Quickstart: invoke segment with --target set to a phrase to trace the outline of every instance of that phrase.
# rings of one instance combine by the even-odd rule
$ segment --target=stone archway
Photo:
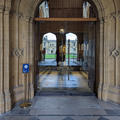
[[[30,80],[30,97],[33,98],[34,94],[34,79],[36,71],[36,64],[38,59],[36,55],[35,57],[34,50],[38,50],[33,47],[38,43],[34,40],[39,38],[39,34],[37,28],[37,23],[33,22],[34,17],[35,15],[36,9],[42,0],[1,0],[0,5],[0,61],[0,113],[6,112],[11,109],[11,103],[14,104],[24,98],[24,77],[22,73],[22,63],[30,63],[32,69],[28,77]],[[119,62],[120,56],[120,44],[119,40],[120,36],[119,31],[120,33],[120,0],[108,0],[110,1],[102,0],[92,0],[98,9],[98,13],[100,22],[100,36],[98,36],[100,43],[98,47],[99,51],[98,61],[97,78],[99,85],[98,94],[98,98],[106,101],[109,100],[120,103],[120,61]],[[33,34],[35,31],[35,35]],[[109,2],[109,7],[108,5]]]

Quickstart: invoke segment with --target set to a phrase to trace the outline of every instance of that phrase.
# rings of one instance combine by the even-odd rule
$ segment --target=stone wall
[[[40,58],[38,57],[40,45],[40,41],[36,41],[41,38],[39,38],[39,33],[38,24],[33,21],[38,6],[41,2],[41,0],[1,0],[0,3],[0,113],[6,112],[10,110],[12,105],[21,100],[24,99],[24,89],[25,81],[24,76],[22,73],[22,63],[30,63],[31,68],[28,76],[30,88],[30,98],[33,98],[34,94],[34,85],[36,73],[38,72],[37,67],[37,62]],[[110,100],[120,104],[120,46],[120,0],[91,0],[96,6],[98,10],[98,14],[100,22],[99,43],[97,48],[99,49],[97,53],[99,54],[96,59],[99,60],[98,65],[99,66],[97,70],[98,78],[97,77],[98,89],[97,91],[99,99],[107,101]],[[108,5],[109,2],[109,7]]]

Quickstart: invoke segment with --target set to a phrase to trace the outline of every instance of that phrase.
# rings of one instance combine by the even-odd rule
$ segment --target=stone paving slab
[[[102,116],[94,116],[96,117],[90,116],[7,116],[3,118],[0,118],[0,120],[120,120],[120,117],[118,116],[104,116],[106,117]]]
[[[101,101],[99,100],[94,96],[45,96],[37,96],[33,99],[32,104],[33,102],[32,107],[31,107],[24,109],[21,108],[17,105],[13,110],[8,113],[1,116],[0,119],[1,120],[120,120],[120,105],[110,103]]]

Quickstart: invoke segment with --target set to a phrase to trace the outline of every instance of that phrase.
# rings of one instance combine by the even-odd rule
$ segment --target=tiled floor
[[[49,94],[49,95],[43,92],[43,94],[35,96],[33,100],[32,101],[32,107],[31,107],[24,109],[19,107],[19,104],[14,107],[13,110],[5,114],[0,116],[0,120],[120,120],[120,105],[115,104],[98,100],[94,95],[95,94],[86,94],[86,92],[91,92],[89,88],[88,87],[87,80],[78,72],[72,72],[70,76],[70,80],[68,81],[66,73],[63,74],[63,77],[60,72],[54,71],[41,71],[38,81],[38,86],[43,89],[48,89],[48,93],[50,89],[54,90],[53,88],[57,89],[62,88],[61,91],[64,88],[76,88],[77,92],[81,93],[81,89],[82,91],[83,89],[82,94],[76,94],[76,92],[72,90],[71,92],[75,94],[70,94],[64,95],[63,93],[58,95],[53,92],[53,94]],[[84,91],[85,88],[86,91]]]
[[[38,84],[38,88],[42,88],[40,89],[45,88],[84,88],[89,89],[88,85],[88,81],[87,79],[83,77],[82,72],[77,71],[79,72],[77,72],[73,71],[75,72],[70,72],[69,76],[68,73],[69,72],[63,71],[64,72],[57,71],[53,71],[49,70],[45,71],[42,70],[39,75]]]
[[[32,107],[25,109],[23,109],[18,106],[17,106],[10,112],[5,115],[0,116],[0,120],[120,120],[120,106],[115,104],[103,102],[98,100],[95,96],[37,96],[33,99],[32,106]]]

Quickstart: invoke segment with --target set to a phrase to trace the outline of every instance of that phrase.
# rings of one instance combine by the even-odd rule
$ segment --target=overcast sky
[[[72,33],[67,33],[69,34],[66,34],[67,41],[68,39],[72,40],[76,40],[77,38],[77,36],[76,35]],[[48,38],[48,40],[56,40],[56,36],[55,35],[51,33],[48,33],[44,35],[44,37],[47,36]]]

